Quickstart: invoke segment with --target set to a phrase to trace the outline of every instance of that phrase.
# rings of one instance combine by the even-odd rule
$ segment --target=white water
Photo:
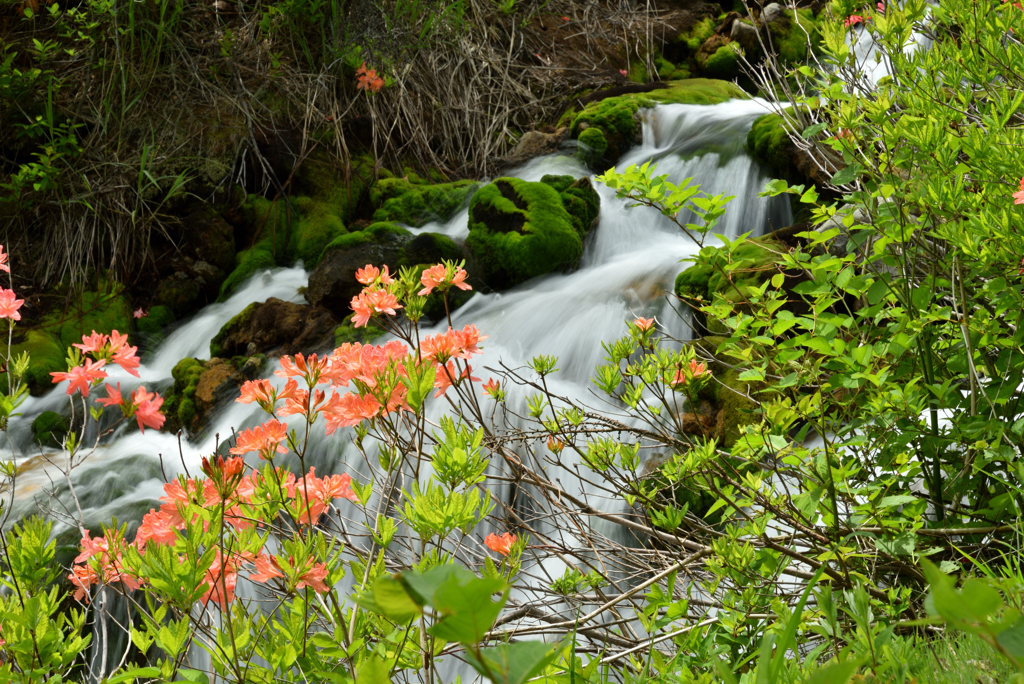
[[[699,245],[661,214],[643,207],[631,208],[603,185],[594,183],[601,196],[601,220],[588,238],[578,271],[539,278],[504,293],[478,294],[454,314],[454,325],[475,324],[489,337],[474,364],[475,375],[487,378],[486,367],[522,368],[536,354],[558,355],[560,372],[548,382],[553,392],[592,405],[597,404],[589,378],[604,355],[600,344],[625,334],[625,321],[655,315],[663,328],[681,340],[691,337],[685,322],[667,302],[682,259],[695,254]],[[769,110],[763,101],[749,100],[710,106],[665,105],[646,113],[642,143],[617,163],[619,169],[653,159],[674,183],[692,177],[705,193],[735,195],[718,229],[731,237],[788,226],[792,219],[786,200],[757,198],[768,178],[744,152],[746,133],[755,118]],[[231,403],[211,419],[212,425],[197,442],[183,442],[180,459],[177,438],[169,434],[124,428],[89,456],[87,464],[75,472],[75,489],[88,525],[94,526],[115,516],[137,521],[161,493],[162,482],[186,468],[195,473],[201,458],[215,450],[215,437],[260,422],[263,415],[249,406]],[[143,382],[154,387],[168,384],[174,363],[187,356],[207,357],[209,342],[222,325],[250,303],[272,297],[301,302],[298,292],[308,274],[297,268],[261,273],[226,303],[210,306],[172,333],[140,370]],[[37,463],[18,478],[13,512],[15,519],[37,507],[73,506],[58,467]],[[358,462],[349,435],[314,437],[309,462],[319,472],[346,472],[363,481],[369,474],[366,464]],[[12,422],[13,439],[5,457],[23,461],[40,451],[30,442],[28,424],[41,411],[58,409],[68,401],[62,386],[26,404],[23,417]],[[623,503],[609,500],[595,485],[577,474],[568,449],[559,478],[561,486],[603,510],[622,511]],[[533,161],[510,174],[534,181],[548,173],[587,174],[572,157],[554,155]],[[420,229],[446,233],[456,239],[466,237],[468,212],[464,210],[446,222],[429,224]],[[578,543],[545,520],[535,520],[537,530],[564,544]],[[552,578],[561,575],[565,565],[552,555],[538,561]],[[523,393],[514,391],[509,405],[525,408]],[[599,529],[612,538],[621,532],[603,527]],[[496,487],[495,496],[507,500],[508,492]],[[43,493],[56,489],[57,500]],[[719,244],[711,236],[706,244]]]

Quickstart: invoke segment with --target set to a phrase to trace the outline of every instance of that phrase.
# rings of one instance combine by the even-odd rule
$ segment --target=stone
[[[762,11],[761,18],[762,23],[767,26],[768,25],[785,18],[785,13],[782,6],[778,3],[773,2],[764,7]]]
[[[225,325],[211,343],[211,356],[249,356],[272,353],[278,355],[312,351],[332,346],[335,330],[341,322],[330,310],[317,306],[307,306],[270,297],[266,302],[251,305]]]
[[[551,133],[534,130],[524,134],[513,149],[503,160],[507,165],[520,165],[535,157],[553,153],[557,151],[567,136],[569,131],[568,126],[564,126]]]
[[[739,44],[748,54],[758,50],[760,46],[757,29],[752,25],[742,20],[733,21],[729,36],[731,40]]]
[[[405,261],[405,248],[412,238],[410,233],[392,224],[378,223],[361,232],[348,235],[327,247],[319,264],[309,277],[306,299],[312,304],[330,309],[339,319],[351,312],[350,305],[351,299],[359,294],[363,286],[355,280],[355,272],[369,263],[378,267],[387,264],[394,273]]]

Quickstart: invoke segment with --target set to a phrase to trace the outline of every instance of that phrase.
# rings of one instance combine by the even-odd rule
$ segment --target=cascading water
[[[589,378],[604,355],[600,343],[623,335],[626,319],[655,316],[668,332],[682,341],[691,337],[685,318],[673,312],[667,302],[682,259],[699,251],[696,242],[656,211],[631,207],[603,185],[595,183],[602,200],[599,224],[590,236],[576,272],[540,278],[504,293],[478,294],[453,314],[455,327],[474,323],[489,338],[474,363],[476,376],[491,376],[485,368],[524,368],[531,357],[541,354],[558,356],[560,371],[548,380],[553,393],[585,403],[594,399]],[[642,143],[618,161],[618,168],[651,160],[675,183],[691,177],[705,193],[735,195],[718,229],[730,237],[788,226],[792,220],[787,200],[757,198],[768,178],[744,152],[745,135],[754,119],[769,110],[760,100],[733,101],[713,106],[669,105],[645,112]],[[203,437],[180,446],[174,435],[125,427],[103,442],[73,474],[74,489],[87,526],[96,527],[114,517],[138,521],[162,493],[164,479],[186,469],[195,474],[202,456],[214,452],[217,433],[222,440],[235,430],[261,423],[264,415],[252,406],[230,403],[213,416]],[[271,270],[257,276],[226,303],[212,305],[172,333],[141,367],[141,381],[124,374],[109,379],[128,389],[137,384],[158,387],[169,384],[171,368],[183,357],[208,355],[209,342],[221,326],[248,304],[273,297],[299,302],[307,275],[301,268]],[[66,407],[67,395],[61,385],[45,396],[26,401],[22,417],[12,421],[6,455],[25,467],[17,482],[9,521],[42,510],[76,510],[61,472],[67,458],[55,450],[40,449],[31,442],[30,423],[39,412]],[[346,472],[358,479],[370,475],[348,436],[314,434],[305,464],[316,466],[318,474]],[[625,504],[610,500],[567,458],[558,481],[565,491],[603,510],[622,510]],[[556,155],[535,160],[510,174],[533,181],[548,173],[586,175],[585,169],[570,157]],[[445,233],[458,240],[466,237],[468,213],[465,209],[447,222],[430,224],[419,230]],[[531,521],[539,533],[568,544],[573,542],[546,519]],[[558,577],[566,566],[554,555],[535,560],[549,576]],[[525,408],[525,392],[511,392],[508,405],[518,412]],[[58,532],[74,533],[72,517],[56,514]],[[509,500],[508,484],[494,488],[496,498]],[[529,598],[529,589],[519,589],[519,598]],[[608,536],[624,532],[607,529]]]

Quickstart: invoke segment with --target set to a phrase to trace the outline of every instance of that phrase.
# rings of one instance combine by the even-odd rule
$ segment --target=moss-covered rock
[[[335,206],[327,202],[307,197],[299,197],[294,200],[300,217],[290,234],[289,245],[289,254],[291,259],[301,259],[308,268],[313,267],[317,264],[324,249],[332,240],[348,232]]]
[[[371,154],[363,153],[351,156],[347,170],[335,161],[330,154],[319,148],[315,148],[297,169],[293,181],[294,195],[305,196],[329,209],[330,213],[343,223],[347,223],[353,220],[356,208],[373,182],[375,162]],[[315,259],[321,253],[317,250],[310,250]],[[306,261],[307,267],[315,266],[314,262]]]
[[[200,378],[205,369],[205,363],[199,359],[191,358],[185,358],[178,362],[172,370],[173,384],[164,396],[164,414],[168,417],[163,430],[173,432],[181,428],[188,429],[193,426],[196,415],[196,405],[195,392]]]
[[[811,8],[796,9],[795,15],[793,9],[782,9],[782,15],[768,25],[772,45],[784,66],[804,62],[808,57],[808,42],[813,50],[822,42],[817,20]]]
[[[741,49],[736,43],[730,42],[717,48],[714,53],[710,54],[702,64],[702,73],[708,78],[724,80],[732,80],[741,76],[741,64],[740,59]]]
[[[277,266],[276,260],[270,251],[263,249],[255,249],[239,252],[237,256],[236,267],[221,286],[219,300],[222,301],[232,294],[254,274]]]
[[[581,161],[589,167],[596,167],[606,155],[608,147],[608,142],[602,129],[598,127],[595,126],[587,128],[580,133],[578,137],[579,146],[577,149],[577,155]]]
[[[558,191],[563,204],[570,216],[574,227],[581,238],[585,236],[595,224],[600,212],[600,198],[587,176],[577,179],[568,175],[546,175],[541,178],[541,182],[550,185]]]
[[[370,191],[370,199],[375,209],[372,220],[379,222],[397,222],[419,227],[430,221],[445,221],[463,206],[467,198],[480,184],[474,181],[463,180],[450,183],[428,184],[416,183],[404,178],[392,178],[378,181]]]
[[[599,128],[606,142],[604,154],[590,163],[591,169],[602,170],[601,166],[610,165],[639,140],[641,128],[637,115],[640,108],[652,107],[658,104],[717,104],[734,98],[745,99],[750,97],[734,83],[709,79],[689,79],[669,82],[668,87],[607,98],[589,104],[573,119],[570,129],[570,135],[578,140],[580,135],[594,128]],[[593,142],[597,141],[597,134],[587,133]]]
[[[172,311],[169,307],[161,305],[156,305],[149,309],[146,316],[136,320],[136,328],[139,332],[152,338],[161,335],[164,328],[171,324],[175,321],[175,317]]]
[[[62,345],[56,335],[46,330],[35,329],[27,331],[24,342],[12,346],[11,353],[11,358],[17,358],[22,352],[27,352],[31,358],[29,368],[24,379],[30,388],[35,391],[39,391],[51,386],[52,380],[50,373],[67,371],[67,347]]]
[[[499,178],[477,191],[470,203],[470,233],[466,243],[480,265],[482,278],[492,288],[505,289],[537,276],[573,267],[582,253],[582,241],[557,191],[547,183],[536,183],[514,178]]]
[[[211,358],[217,357],[221,357],[225,355],[223,344],[228,336],[248,326],[258,305],[256,302],[253,302],[232,318],[226,323],[221,328],[211,341],[210,346],[210,352]]]
[[[712,302],[717,294],[733,304],[746,301],[751,289],[758,287],[767,279],[779,271],[780,254],[788,252],[789,248],[772,234],[749,240],[734,250],[731,256],[725,251],[715,247],[706,247],[702,249],[696,262],[677,276],[675,290],[677,295],[688,299]]]
[[[679,33],[676,39],[675,44],[676,51],[683,58],[694,56],[700,48],[715,32],[716,26],[716,22],[713,17],[707,16],[692,25],[690,28]]]
[[[70,421],[64,416],[52,411],[47,411],[38,415],[33,421],[31,427],[36,442],[42,446],[59,448],[71,429]]]
[[[460,261],[464,256],[462,248],[446,235],[435,233],[421,233],[412,239],[406,247],[406,259],[409,264],[424,264],[431,265],[447,261]]]

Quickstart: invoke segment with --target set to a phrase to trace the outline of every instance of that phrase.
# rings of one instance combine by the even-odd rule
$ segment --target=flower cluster
[[[0,318],[7,318],[13,321],[21,320],[21,316],[18,310],[24,304],[24,300],[17,299],[13,290],[0,288]],[[10,273],[10,267],[8,264],[9,255],[3,251],[3,245],[0,245],[0,271]]]
[[[84,536],[69,579],[76,588],[75,599],[87,600],[91,585],[119,583],[131,591],[145,584],[138,560],[154,545],[185,551],[185,535],[209,531],[211,519],[220,512],[224,523],[236,530],[251,530],[263,520],[272,519],[261,507],[271,505],[275,511],[282,507],[298,524],[315,525],[335,498],[359,501],[351,487],[351,477],[346,474],[318,478],[313,468],[301,479],[283,469],[269,467],[246,475],[243,459],[218,457],[203,460],[203,470],[207,477],[181,478],[165,485],[160,508],[150,510],[144,517],[133,542],[127,543],[121,530],[108,530],[100,537]],[[328,591],[326,566],[311,559],[279,558],[262,551],[224,552],[215,546],[205,574],[206,589],[200,600],[205,604],[211,600],[223,609],[234,600],[238,574],[247,569],[249,580],[265,583],[272,579],[284,579],[288,590],[310,588],[320,593]]]
[[[119,382],[115,388],[105,382],[105,388],[108,396],[97,400],[97,402],[106,406],[116,406],[120,408],[125,418],[135,417],[141,432],[147,427],[158,429],[162,427],[165,421],[165,417],[160,411],[164,400],[159,395],[147,391],[145,387],[141,386],[131,393],[127,402],[122,396]],[[87,372],[77,367],[72,371],[81,370],[80,375],[73,381],[80,386],[86,381]],[[87,384],[82,394],[88,394]],[[87,360],[86,365],[92,362]]]
[[[364,62],[356,71],[357,85],[357,89],[362,89],[367,91],[377,93],[385,84],[384,79],[378,76],[375,69],[367,69]]]
[[[485,539],[485,545],[491,550],[506,557],[517,540],[517,536],[510,533],[505,533],[501,535],[489,534]]]
[[[710,375],[706,364],[695,359],[690,359],[688,366],[681,366],[677,368],[674,376],[669,384],[672,389],[680,390],[687,386],[691,381],[705,377]]]
[[[82,338],[83,342],[72,345],[84,354],[89,354],[92,358],[85,359],[83,364],[71,368],[66,372],[51,372],[54,384],[65,380],[69,380],[68,395],[80,390],[83,396],[88,396],[89,389],[108,375],[103,369],[109,362],[118,365],[135,377],[139,377],[138,369],[140,362],[136,354],[137,346],[128,346],[127,337],[115,330],[109,335],[96,332]]]
[[[1024,177],[1022,177],[1020,181],[1020,191],[1016,192],[1011,195],[1015,200],[1014,204],[1019,205],[1024,204]]]

